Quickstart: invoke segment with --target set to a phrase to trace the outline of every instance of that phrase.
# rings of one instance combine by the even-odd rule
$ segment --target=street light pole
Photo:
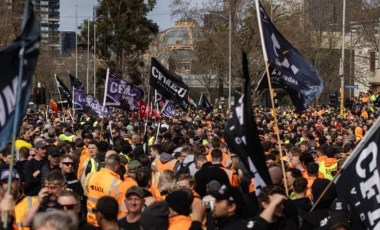
[[[231,74],[232,68],[232,62],[231,58],[232,54],[232,26],[231,15],[231,11],[230,11],[228,19],[229,21],[229,48],[228,61],[229,67],[228,74],[229,80],[228,97],[228,109],[231,109],[231,98],[232,82],[232,78]]]
[[[343,14],[342,33],[342,54],[340,62],[340,66],[339,73],[341,80],[341,92],[340,109],[340,116],[343,116],[344,114],[344,66],[345,40],[345,16],[346,0],[343,0]]]

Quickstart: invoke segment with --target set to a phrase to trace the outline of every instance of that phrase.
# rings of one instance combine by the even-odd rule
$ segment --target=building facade
[[[60,44],[59,30],[60,20],[60,0],[34,0],[35,7],[35,11],[40,18],[41,32],[41,41],[46,49],[50,49],[59,50]]]

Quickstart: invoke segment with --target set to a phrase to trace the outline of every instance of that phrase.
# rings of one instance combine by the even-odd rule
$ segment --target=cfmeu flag
[[[123,80],[117,76],[108,71],[107,72],[106,82],[105,105],[107,106],[118,107],[125,110],[130,111],[134,111],[139,109],[138,102],[140,100],[144,97],[144,93],[142,89]]]
[[[168,70],[154,58],[151,59],[150,80],[150,85],[158,91],[165,98],[170,100],[179,105],[184,101],[186,102],[188,93],[190,88],[183,82],[181,77],[177,75],[172,73]]]
[[[71,85],[71,88],[75,88],[80,90],[84,90],[85,89],[84,85],[79,79],[75,77],[71,74],[69,74],[70,81]]]
[[[342,167],[342,171],[335,181],[338,198],[342,198],[349,203],[352,222],[352,229],[380,229],[380,156],[379,152],[380,142],[380,118],[375,123],[350,155]]]
[[[30,0],[26,0],[25,3],[24,13],[22,22],[21,33],[13,42],[4,47],[0,48],[0,67],[1,71],[0,92],[0,150],[4,148],[11,138],[12,133],[17,133],[27,108],[30,96],[30,85],[32,76],[36,66],[39,52],[41,35],[40,30],[40,26],[35,17],[32,4]],[[17,106],[19,106],[19,113],[17,118],[15,112]],[[19,103],[15,100],[19,91]],[[14,121],[16,124],[17,130],[13,130]]]
[[[270,68],[270,75],[272,80],[279,82],[278,86],[285,89],[288,92],[297,112],[302,112],[309,104],[312,100],[322,92],[324,88],[324,84],[316,68],[297,51],[282,35],[271,22],[263,7],[260,2],[256,0],[258,4],[260,16],[259,24],[261,22],[265,50]]]
[[[256,195],[260,194],[261,189],[268,185],[272,184],[266,163],[264,152],[260,141],[256,123],[252,112],[250,96],[250,82],[248,70],[248,62],[245,52],[243,55],[243,69],[245,80],[245,88],[244,92],[239,99],[233,110],[232,117],[227,122],[225,129],[225,139],[232,152],[237,154],[246,167],[246,168],[250,170],[254,178],[255,190]]]

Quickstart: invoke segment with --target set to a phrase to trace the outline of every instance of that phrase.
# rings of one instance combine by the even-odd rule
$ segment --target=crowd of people
[[[310,107],[302,114],[295,114],[291,107],[277,107],[278,129],[275,125],[272,110],[258,106],[253,108],[272,183],[256,193],[253,179],[236,154],[230,151],[223,137],[224,127],[229,115],[221,108],[207,114],[203,109],[191,109],[173,118],[140,118],[124,111],[115,109],[109,118],[101,119],[85,114],[76,114],[68,107],[56,114],[46,107],[29,108],[24,118],[15,146],[14,169],[10,170],[9,165],[12,160],[11,143],[0,152],[0,177],[2,184],[0,188],[2,229],[13,229],[103,229],[145,229],[193,229],[351,229],[349,208],[346,201],[338,198],[334,186],[327,187],[354,148],[358,144],[379,115],[379,106],[376,102],[377,96],[363,94],[360,98],[356,98],[341,117],[335,108],[323,106]],[[6,194],[9,176],[11,180],[10,195]],[[317,204],[316,201],[324,191],[325,193]]]

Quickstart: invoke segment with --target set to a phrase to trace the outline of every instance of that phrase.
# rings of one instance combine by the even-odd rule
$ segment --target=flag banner
[[[163,97],[170,100],[179,105],[181,105],[182,100],[186,102],[189,89],[189,87],[182,81],[181,77],[172,73],[168,70],[162,65],[154,58],[151,59],[150,81],[150,85],[162,94]]]
[[[154,104],[157,104],[164,99],[162,95],[156,90],[155,91]]]
[[[188,95],[188,102],[191,107],[195,109],[199,107],[197,105],[191,97],[192,96]]]
[[[138,102],[140,100],[145,96],[143,90],[136,86],[126,82],[110,72],[109,73],[106,82],[108,83],[106,87],[108,88],[106,90],[107,92],[105,104],[106,106],[117,107],[129,111],[134,111],[139,109]]]
[[[69,102],[73,101],[72,100],[72,96],[69,89],[67,88],[60,78],[56,76],[55,79],[56,77],[56,82],[59,92],[60,96],[62,97]]]
[[[84,84],[77,78],[75,77],[71,74],[69,74],[70,81],[71,85],[71,88],[75,88],[80,90],[84,90],[85,88]]]
[[[208,113],[212,112],[213,108],[213,107],[206,96],[202,93],[199,101],[198,107],[201,108],[205,109],[206,113]]]
[[[58,113],[58,105],[54,99],[51,99],[49,104],[51,109],[56,113]]]
[[[143,101],[141,99],[139,102],[138,100],[139,112],[139,116],[140,118],[151,117],[152,113],[152,108]]]
[[[75,111],[81,111],[100,118],[105,118],[109,116],[109,112],[107,108],[108,107],[104,107],[99,103],[98,99],[95,98],[91,95],[87,94],[81,90],[75,89],[74,87],[73,94],[73,98],[74,98],[73,102],[73,106]]]
[[[375,123],[357,146],[343,165],[341,173],[335,180],[338,197],[343,199],[349,203],[352,222],[352,229],[380,229],[380,172],[380,155],[378,151],[379,149],[380,137],[380,118]]]
[[[245,54],[243,57],[243,69],[245,80],[245,88],[244,92],[239,99],[233,110],[232,117],[227,121],[225,129],[225,139],[231,151],[232,152],[237,154],[246,167],[252,174],[254,178],[255,190],[256,195],[260,194],[261,189],[271,184],[271,180],[266,163],[265,156],[260,140],[255,120],[251,106],[250,92],[250,82],[248,70],[248,62]]]
[[[279,86],[289,92],[297,112],[301,112],[306,109],[310,102],[324,90],[324,84],[316,68],[295,49],[282,35],[271,22],[260,2],[259,3],[260,17],[266,52],[268,57],[268,62],[271,69],[270,73],[273,78],[279,82]],[[292,90],[296,92],[289,91],[287,90]]]
[[[30,89],[31,79],[36,66],[39,53],[41,35],[39,22],[36,20],[31,1],[25,1],[25,7],[21,31],[20,35],[11,43],[4,47],[0,48],[0,67],[1,71],[0,92],[0,150],[4,148],[11,139],[13,133],[18,133],[18,130],[26,112],[31,94]],[[18,91],[21,91],[19,100],[20,104],[15,104],[17,103],[16,99]],[[15,112],[17,106],[19,106],[19,115],[17,118]],[[20,76],[20,60],[22,63],[22,75]],[[14,122],[16,121],[17,130],[13,130]],[[21,77],[21,85],[18,85],[19,80],[18,76]],[[21,60],[20,53],[23,53],[23,59]]]
[[[161,112],[161,114],[165,117],[167,117],[172,118],[177,116],[178,115],[177,113],[175,104],[168,100],[167,100]]]

